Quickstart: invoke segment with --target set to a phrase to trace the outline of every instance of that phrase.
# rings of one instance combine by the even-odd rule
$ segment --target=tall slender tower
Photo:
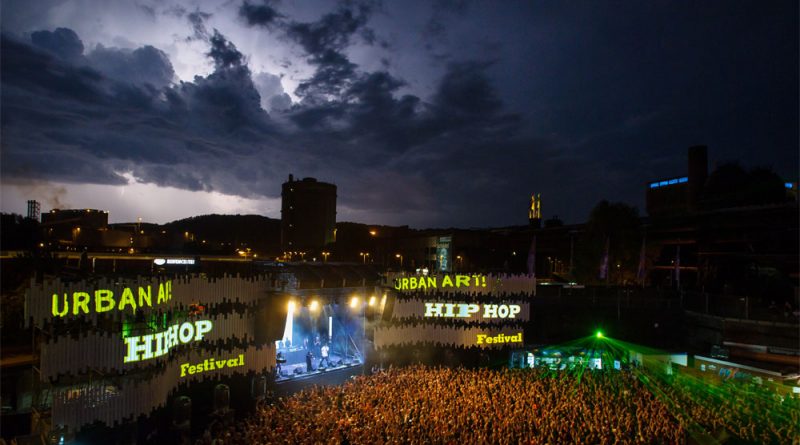
[[[536,194],[532,194],[528,213],[529,213],[529,223],[532,227],[539,228],[541,227],[541,197],[538,193]]]

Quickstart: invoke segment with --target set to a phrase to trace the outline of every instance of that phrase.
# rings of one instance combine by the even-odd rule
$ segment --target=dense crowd
[[[774,391],[752,382],[747,383],[728,380],[723,381],[702,379],[690,373],[678,373],[671,375],[649,373],[640,375],[641,380],[651,391],[659,395],[690,433],[701,442],[706,442],[701,438],[709,436],[717,437],[734,436],[741,442],[763,444],[800,444],[800,399],[792,395],[780,395]]]
[[[368,377],[359,377],[344,385],[307,390],[258,409],[255,415],[213,435],[217,443],[346,443],[353,444],[458,443],[537,444],[573,443],[577,444],[656,443],[672,444],[685,442],[684,427],[654,395],[630,373],[543,374],[529,370],[470,370],[414,366],[387,370]],[[211,435],[200,442],[211,442]]]

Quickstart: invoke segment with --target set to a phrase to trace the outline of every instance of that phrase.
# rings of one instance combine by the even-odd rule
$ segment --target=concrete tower
[[[281,244],[283,252],[303,252],[303,257],[307,255],[318,254],[326,245],[335,241],[336,207],[336,185],[327,183],[319,182],[314,178],[305,178],[301,180],[295,180],[293,175],[289,175],[289,180],[282,185],[281,233]]]

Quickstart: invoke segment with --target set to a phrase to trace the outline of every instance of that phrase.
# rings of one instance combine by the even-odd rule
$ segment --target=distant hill
[[[265,255],[277,255],[280,251],[280,220],[257,215],[224,215],[212,214],[191,217],[167,223],[163,227],[167,230],[173,232],[189,232],[194,235],[194,248],[198,252],[229,254],[240,248],[250,248],[255,252]]]

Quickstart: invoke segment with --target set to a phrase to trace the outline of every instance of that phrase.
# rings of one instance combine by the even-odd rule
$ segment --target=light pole
[[[363,264],[366,264],[366,260],[369,255],[369,253],[367,253],[361,252],[360,255],[361,256],[363,260]]]
[[[403,255],[398,253],[394,256],[397,258],[399,258],[400,262],[400,267],[402,270],[403,266]]]
[[[327,259],[330,254],[330,252],[323,251],[321,254],[322,254],[325,263],[326,261],[327,263]]]

